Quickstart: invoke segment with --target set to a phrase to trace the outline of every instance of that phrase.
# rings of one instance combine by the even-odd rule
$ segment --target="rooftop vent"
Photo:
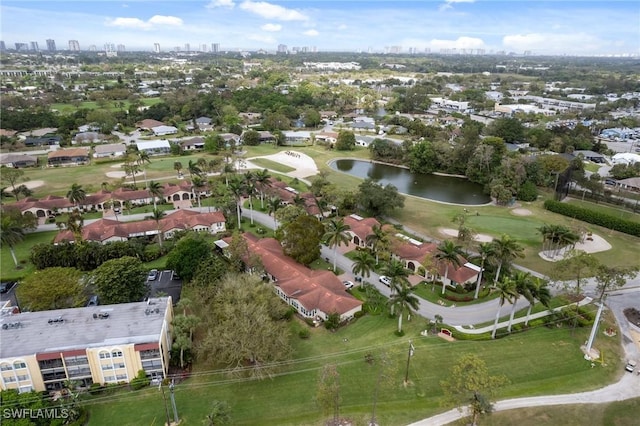
[[[107,312],[102,312],[98,313],[94,313],[93,316],[94,319],[105,319],[109,318],[109,313]]]
[[[64,323],[64,319],[61,318],[63,317],[59,317],[57,318],[48,320],[48,324]]]
[[[5,330],[9,329],[13,329],[21,327],[21,323],[19,322],[15,322],[11,323],[6,323],[2,325],[2,329]]]
[[[145,309],[145,315],[149,315],[154,314],[152,313],[158,314],[160,313],[160,309],[158,308],[153,309],[151,308],[147,308],[149,309]]]

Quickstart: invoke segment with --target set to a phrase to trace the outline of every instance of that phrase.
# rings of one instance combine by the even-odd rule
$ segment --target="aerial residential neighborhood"
[[[499,2],[389,2],[330,4],[217,0],[204,5],[163,2],[163,12],[141,13],[142,2],[116,8],[108,18],[87,2],[2,5],[0,56],[0,234],[0,394],[3,424],[154,424],[337,425],[554,424],[636,424],[640,391],[640,59],[636,37],[595,6],[621,18],[634,13],[625,2],[563,5],[564,21],[532,1],[529,9]],[[565,41],[573,38],[560,33],[545,42],[519,33],[532,12],[545,19],[527,21],[542,33],[578,23],[593,29],[591,48]],[[61,22],[53,7],[67,8],[76,32],[36,22]],[[417,15],[426,17],[419,30],[439,31],[423,40],[412,35]],[[601,32],[584,17],[599,16],[610,31]],[[14,26],[27,10],[33,22],[29,29]],[[485,22],[503,13],[500,28],[488,30]],[[460,28],[458,39],[443,40],[450,28]]]

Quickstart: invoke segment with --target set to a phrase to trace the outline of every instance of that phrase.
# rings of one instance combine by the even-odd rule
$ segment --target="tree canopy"
[[[404,196],[400,194],[395,186],[388,184],[384,187],[370,179],[367,179],[359,185],[358,199],[361,207],[368,213],[376,217],[381,217],[390,214],[394,209],[404,207]]]
[[[23,307],[31,311],[37,311],[77,307],[82,306],[86,300],[85,286],[82,282],[82,273],[75,268],[53,267],[37,271],[25,277],[17,288],[18,297]]]
[[[126,256],[118,259],[113,259],[105,262],[96,269],[93,273],[95,287],[102,303],[107,304],[114,304],[141,301],[147,294],[146,280],[147,272],[140,260],[136,258]]]
[[[166,267],[175,271],[181,278],[187,282],[191,280],[196,272],[200,264],[208,259],[212,254],[213,250],[211,246],[202,236],[195,233],[188,233],[178,241],[167,257]]]
[[[320,256],[320,242],[325,232],[325,228],[317,218],[307,215],[300,215],[292,221],[280,227],[277,233],[279,239],[282,245],[284,253],[302,264],[308,265]]]

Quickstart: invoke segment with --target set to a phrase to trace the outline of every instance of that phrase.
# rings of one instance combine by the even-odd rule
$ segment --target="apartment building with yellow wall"
[[[4,315],[0,318],[0,385],[2,390],[17,389],[21,392],[35,391],[53,391],[65,387],[66,382],[74,382],[78,385],[85,387],[95,383],[103,384],[129,382],[143,369],[149,378],[164,378],[168,372],[172,340],[171,325],[173,313],[171,296],[140,302]]]

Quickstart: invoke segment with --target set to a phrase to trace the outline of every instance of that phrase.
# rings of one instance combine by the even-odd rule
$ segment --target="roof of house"
[[[272,238],[259,239],[251,234],[244,232],[243,236],[247,242],[249,251],[259,256],[266,271],[277,280],[274,284],[279,287],[288,297],[296,299],[309,311],[317,309],[327,314],[335,312],[342,315],[361,305],[361,301],[347,293],[344,286],[338,277],[330,271],[314,271],[298,263],[284,254],[279,242]]]
[[[3,343],[0,347],[0,358],[8,358],[41,353],[51,353],[105,346],[113,347],[119,345],[158,342],[166,320],[165,313],[172,298],[151,298],[151,305],[147,302],[138,302],[77,308],[22,313],[0,317],[1,324],[12,324],[19,323],[19,327],[11,327],[1,330]],[[102,318],[94,318],[94,314],[104,314]],[[103,317],[108,312],[108,317]],[[63,321],[54,322],[59,319]]]
[[[122,143],[118,143],[120,144],[111,144],[101,145],[95,146],[94,151],[96,153],[101,154],[119,152],[123,152],[127,150],[126,144]]]
[[[163,122],[151,119],[145,119],[136,123],[136,127],[144,129],[149,129],[149,130],[155,127],[164,125],[164,123]]]
[[[10,153],[8,154],[4,154],[0,156],[0,164],[5,164],[19,162],[36,162],[38,157],[24,154],[14,154]]]
[[[372,234],[374,232],[372,230],[374,226],[380,226],[380,222],[373,218],[363,218],[359,216],[355,215],[352,215],[344,217],[344,224],[350,226],[350,231],[360,238],[362,240],[366,240],[367,236]]]
[[[170,149],[170,145],[169,141],[165,140],[152,140],[150,141],[137,141],[136,144],[139,150],[164,148],[169,149]]]
[[[69,208],[73,207],[73,203],[70,202],[67,198],[59,196],[48,195],[48,196],[41,199],[38,199],[30,197],[24,198],[9,206],[20,209],[21,212],[34,208],[39,209],[49,210],[53,210],[57,208]]]
[[[80,157],[85,156],[86,158],[89,154],[89,148],[71,148],[69,149],[62,149],[54,151],[48,153],[48,158],[50,159],[54,158],[75,157]]]
[[[156,126],[152,128],[152,131],[157,134],[160,133],[167,133],[171,132],[175,133],[179,130],[173,126],[161,125],[160,126]]]

